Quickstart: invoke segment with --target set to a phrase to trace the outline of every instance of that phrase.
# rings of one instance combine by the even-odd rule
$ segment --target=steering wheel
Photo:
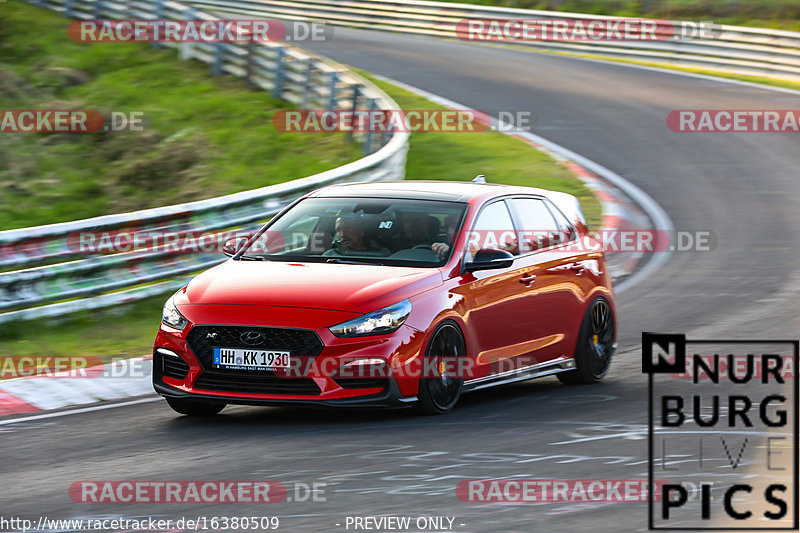
[[[432,244],[420,244],[413,246],[412,249],[421,249],[432,250]]]

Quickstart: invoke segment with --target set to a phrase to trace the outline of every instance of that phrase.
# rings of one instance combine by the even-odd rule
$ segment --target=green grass
[[[0,8],[0,109],[95,109],[101,111],[144,112],[146,126],[142,132],[52,133],[0,133],[0,230],[58,222],[206,198],[278,183],[330,169],[361,157],[359,148],[340,134],[283,133],[272,126],[274,112],[292,106],[248,87],[244,81],[229,77],[212,77],[208,66],[199,62],[178,60],[176,50],[152,48],[144,43],[74,43],[67,35],[68,18],[12,0]]]
[[[685,20],[711,20],[715,23],[779,29],[793,31],[800,31],[800,3],[796,0],[440,0],[442,1],[530,9],[547,10],[616,16],[640,17]]]
[[[92,311],[81,311],[61,318],[41,319],[23,322],[0,324],[0,357],[9,356],[75,356],[100,357],[106,360],[123,357],[133,357],[151,353],[153,342],[159,326],[160,311],[167,296],[146,299],[122,306]]]

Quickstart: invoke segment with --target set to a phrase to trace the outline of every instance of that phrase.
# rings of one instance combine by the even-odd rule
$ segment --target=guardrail
[[[611,56],[650,62],[685,66],[738,74],[764,76],[800,82],[800,33],[768,29],[712,24],[714,38],[672,38],[666,33],[663,40],[631,41],[594,41],[588,42],[566,41],[516,40],[507,42],[541,49],[599,56]],[[466,19],[555,19],[575,22],[618,18],[594,15],[415,0],[287,0],[189,0],[192,4],[214,10],[272,18],[312,21],[324,21],[328,24],[453,38],[457,38],[457,24]],[[670,31],[682,22],[658,21],[660,31]]]
[[[166,292],[186,284],[188,273],[196,272],[225,260],[223,254],[132,252],[87,256],[80,247],[79,234],[87,232],[124,233],[133,239],[158,233],[179,236],[190,234],[254,229],[302,194],[325,185],[355,181],[371,181],[404,178],[409,133],[393,131],[383,135],[356,132],[355,140],[363,145],[366,156],[349,164],[311,176],[280,184],[205,200],[63,223],[0,232],[0,322],[61,315],[79,310],[108,306]],[[366,80],[334,62],[289,45],[270,42],[249,43],[180,44],[180,56],[185,59],[196,59],[210,64],[212,73],[246,77],[255,87],[270,91],[275,96],[303,106],[346,110],[360,108],[399,109],[389,96]],[[215,20],[213,16],[181,3],[165,0],[114,2],[99,0],[25,0],[32,4],[53,9],[76,19],[127,19],[150,20],[172,19]]]

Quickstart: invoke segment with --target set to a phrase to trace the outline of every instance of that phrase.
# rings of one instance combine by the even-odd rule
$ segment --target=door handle
[[[537,276],[534,274],[526,274],[521,277],[520,276],[519,282],[529,287],[534,283]]]

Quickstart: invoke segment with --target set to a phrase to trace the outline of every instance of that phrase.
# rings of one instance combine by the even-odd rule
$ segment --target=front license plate
[[[257,371],[287,368],[290,366],[290,352],[286,351],[268,350],[258,350],[238,348],[214,348],[213,355],[213,366],[216,368],[222,368],[236,370],[253,370]]]

